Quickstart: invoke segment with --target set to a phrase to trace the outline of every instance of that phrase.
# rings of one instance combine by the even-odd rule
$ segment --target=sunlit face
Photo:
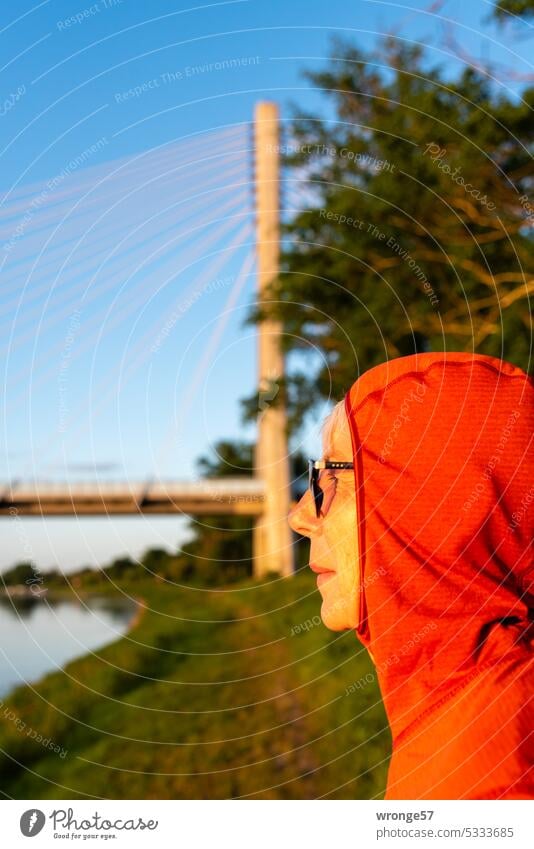
[[[358,584],[358,556],[356,527],[356,507],[354,481],[354,472],[350,470],[320,470],[319,482],[324,494],[320,517],[316,517],[315,506],[311,495],[308,490],[289,514],[289,524],[294,531],[310,538],[310,566],[313,571],[322,572],[317,577],[317,584],[322,597],[321,616],[323,623],[332,630],[337,631],[356,628],[359,602],[357,590]],[[348,422],[344,411],[329,438],[323,441],[323,459],[346,461],[352,461],[352,448]]]

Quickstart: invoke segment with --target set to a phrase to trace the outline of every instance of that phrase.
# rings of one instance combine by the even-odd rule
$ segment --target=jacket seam
[[[499,375],[512,379],[520,379],[524,382],[532,383],[532,378],[525,373],[517,374],[508,374],[489,363],[479,360],[468,361],[456,360],[440,360],[430,364],[424,369],[415,369],[404,373],[394,378],[383,386],[370,391],[366,395],[356,407],[351,407],[349,398],[349,410],[351,414],[355,414],[373,397],[383,392],[397,383],[407,378],[412,378],[424,376],[435,367],[460,366],[464,367],[467,366],[472,367],[474,362],[487,368]],[[350,396],[351,390],[346,394]]]

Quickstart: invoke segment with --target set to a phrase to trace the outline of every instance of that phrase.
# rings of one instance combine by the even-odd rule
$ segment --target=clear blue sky
[[[59,221],[61,194],[65,190],[67,204],[123,162],[132,189],[138,176],[130,162],[141,155],[145,175],[159,172],[162,154],[180,161],[204,149],[225,152],[225,144],[245,147],[255,102],[264,98],[278,101],[284,121],[291,101],[308,110],[325,110],[325,99],[302,78],[303,69],[325,66],[332,34],[343,35],[370,49],[379,34],[396,25],[398,38],[425,42],[434,61],[462,66],[447,53],[444,37],[451,26],[458,44],[472,56],[496,61],[525,73],[532,70],[527,60],[532,44],[525,24],[500,28],[486,20],[493,4],[484,0],[443,2],[438,18],[429,14],[430,0],[407,3],[366,0],[317,2],[248,0],[194,5],[174,0],[73,2],[20,0],[1,8],[0,191],[5,220],[0,220],[4,244],[33,199],[78,156],[85,159],[46,200],[45,225]],[[251,273],[232,308],[215,351],[209,349],[209,336],[250,247],[250,239],[214,272],[211,255],[189,260],[189,243],[153,259],[145,278],[136,266],[145,251],[156,249],[164,227],[172,234],[180,219],[168,214],[143,245],[132,236],[90,284],[99,296],[81,302],[78,294],[90,281],[89,266],[101,246],[112,247],[117,233],[137,227],[171,198],[210,186],[207,178],[187,169],[171,180],[161,181],[106,215],[80,252],[61,263],[95,211],[111,203],[105,189],[73,224],[64,224],[29,279],[28,264],[38,243],[40,219],[36,214],[2,267],[2,336],[7,366],[1,371],[8,412],[2,425],[0,480],[34,476],[49,479],[143,479],[155,472],[172,478],[193,477],[195,459],[219,439],[254,435],[241,426],[238,399],[254,391],[255,337],[241,325],[254,292],[254,277]],[[67,570],[127,552],[136,555],[149,545],[175,546],[183,536],[183,522],[176,519],[1,520],[2,546],[0,569],[29,556],[43,569],[58,564]],[[157,351],[146,352],[176,305],[200,279],[220,281],[186,308],[186,316],[175,323]],[[242,217],[230,235],[220,237],[211,249],[219,257],[240,224],[250,223],[250,198],[245,192]],[[213,215],[233,194],[205,195],[197,215]],[[319,450],[314,421],[304,437],[310,453]],[[169,268],[188,259],[188,271],[169,283]],[[191,390],[191,376],[207,356],[196,393]],[[175,426],[184,398],[188,398],[186,419]],[[247,159],[243,153],[236,161],[246,178]],[[232,67],[209,68],[225,60],[235,60]],[[231,171],[231,159],[220,164]]]

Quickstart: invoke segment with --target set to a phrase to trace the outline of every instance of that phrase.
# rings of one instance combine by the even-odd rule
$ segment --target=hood
[[[533,457],[534,383],[521,369],[495,358],[472,353],[423,353],[389,361],[361,375],[344,398],[352,439],[358,523],[359,569],[359,622],[356,633],[373,657],[393,737],[508,650],[521,650],[532,632],[534,583],[533,564],[534,468]]]

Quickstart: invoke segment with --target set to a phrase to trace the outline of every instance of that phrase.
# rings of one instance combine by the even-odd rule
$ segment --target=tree
[[[252,575],[252,538],[253,518],[248,516],[216,514],[189,521],[189,529],[193,538],[181,548],[181,556],[188,560],[191,566],[193,580],[210,585],[215,585],[244,578]],[[223,441],[215,444],[210,455],[201,456],[197,461],[197,468],[202,477],[215,478],[243,476],[251,477],[253,468],[253,444],[242,441]]]
[[[141,559],[142,565],[148,573],[159,574],[162,568],[164,568],[170,556],[167,550],[160,548],[154,548],[146,550]]]
[[[493,12],[494,17],[501,21],[508,19],[512,15],[520,17],[529,18],[534,16],[534,0],[500,0],[495,5]]]
[[[5,586],[12,586],[29,584],[35,581],[35,569],[30,562],[25,562],[17,564],[2,574],[2,579]]]
[[[306,191],[307,203],[282,225],[281,273],[271,286],[267,301],[251,316],[254,322],[270,316],[283,321],[286,352],[309,352],[313,345],[322,353],[322,365],[313,372],[305,356],[291,373],[285,398],[295,425],[314,401],[324,398],[341,398],[361,371],[387,359],[423,350],[474,350],[508,359],[528,370],[530,366],[531,332],[530,297],[534,291],[532,224],[534,209],[528,195],[533,180],[532,143],[534,88],[526,88],[521,99],[510,100],[503,92],[495,94],[487,77],[468,67],[455,79],[446,78],[442,68],[428,67],[422,48],[387,37],[369,55],[344,39],[334,39],[330,65],[324,70],[304,73],[329,101],[332,120],[305,113],[294,106],[283,158],[286,174]]]
[[[228,516],[215,514],[190,521],[189,529],[192,535],[191,541],[184,545],[179,556],[189,563],[191,571],[187,579],[214,585],[241,579],[252,575],[252,533],[254,521],[253,517],[238,515]],[[250,478],[253,473],[254,444],[238,441],[221,441],[215,444],[210,455],[200,457],[197,462],[197,470],[204,478],[243,477]],[[294,452],[292,458],[293,470],[292,474],[294,497],[298,498],[302,494],[307,465],[301,452]],[[296,551],[299,564],[308,553],[301,545]]]
[[[108,566],[103,571],[105,576],[114,582],[116,581],[120,581],[127,577],[133,576],[140,573],[140,566],[128,556],[123,556],[117,558]]]

